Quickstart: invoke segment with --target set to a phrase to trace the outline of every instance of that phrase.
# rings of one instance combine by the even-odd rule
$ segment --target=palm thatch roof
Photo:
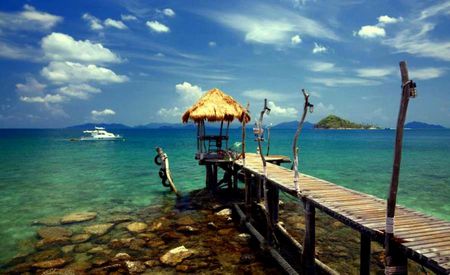
[[[230,122],[237,118],[241,122],[245,119],[246,123],[250,121],[250,117],[246,109],[230,96],[215,87],[206,93],[191,107],[183,114],[182,119],[183,123],[187,123],[189,119],[197,122],[206,120],[211,122],[218,121],[225,121]]]

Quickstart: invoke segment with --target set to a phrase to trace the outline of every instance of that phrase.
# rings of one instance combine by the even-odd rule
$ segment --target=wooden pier
[[[322,265],[322,270],[327,270],[327,267],[315,258],[315,208],[319,209],[333,218],[360,232],[361,236],[361,251],[360,266],[361,274],[369,274],[370,258],[370,242],[375,241],[383,244],[386,221],[386,201],[367,194],[348,189],[318,178],[303,174],[299,178],[300,193],[294,189],[294,171],[272,163],[267,163],[267,198],[262,198],[265,192],[257,192],[258,196],[247,191],[246,204],[265,206],[258,202],[265,199],[269,201],[269,209],[264,209],[270,218],[271,227],[285,234],[289,235],[278,221],[278,209],[279,191],[292,195],[304,203],[305,207],[305,239],[302,246],[297,241],[296,245],[302,250],[301,260],[304,274],[313,274],[317,265]],[[400,257],[408,258],[439,274],[450,274],[450,222],[437,219],[397,205],[395,221],[395,248]],[[233,163],[234,171],[240,171],[241,180],[246,177],[246,190],[262,189],[260,185],[263,175],[263,167],[261,159],[256,154],[246,154],[245,167],[242,159]],[[238,211],[247,222],[249,229],[255,230],[250,223],[251,219],[246,212],[237,206]],[[285,269],[292,274],[292,267]],[[266,241],[270,244],[270,235]],[[282,264],[287,264],[286,262],[278,261]],[[270,254],[277,253],[272,250]],[[260,233],[259,238],[263,237]]]

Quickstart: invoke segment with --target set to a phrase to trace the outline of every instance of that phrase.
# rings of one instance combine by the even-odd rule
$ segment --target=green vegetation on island
[[[315,128],[324,129],[379,129],[378,127],[373,125],[367,124],[360,124],[352,122],[334,115],[330,115],[320,120],[316,125],[315,123]]]

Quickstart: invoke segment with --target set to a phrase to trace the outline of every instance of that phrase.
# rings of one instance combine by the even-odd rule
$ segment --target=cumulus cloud
[[[99,93],[102,91],[99,89],[94,87],[87,84],[69,84],[71,85],[60,87],[58,90],[59,93],[69,97],[85,100],[89,98],[91,94]]]
[[[170,31],[170,28],[163,24],[157,21],[147,21],[146,24],[152,31],[159,33],[166,33]]]
[[[137,19],[137,17],[133,15],[129,14],[122,14],[121,17],[122,20],[125,21],[136,21]]]
[[[389,15],[382,15],[377,18],[379,23],[382,24],[393,24],[404,21],[402,17],[397,18],[388,16]]]
[[[100,110],[102,111],[92,110],[91,113],[92,117],[95,118],[103,117],[108,116],[112,116],[116,114],[116,112],[114,110],[110,109],[106,108],[108,109]]]
[[[268,106],[271,110],[270,114],[272,115],[270,116],[277,116],[281,117],[292,118],[296,117],[298,112],[295,108],[289,107],[283,107],[276,105],[273,101],[269,101],[268,104]]]
[[[167,8],[163,10],[163,14],[169,17],[171,17],[175,16],[175,12],[171,9],[169,8]]]
[[[46,57],[52,60],[77,61],[96,63],[116,62],[120,62],[120,58],[111,51],[99,43],[93,43],[88,40],[83,41],[81,40],[76,41],[71,36],[61,33],[52,33],[42,39],[41,44],[43,50]]]
[[[176,92],[180,97],[182,102],[186,104],[191,104],[193,103],[201,97],[203,93],[202,89],[199,86],[195,85],[190,84],[192,83],[186,82],[182,82],[184,83],[176,84],[175,89],[176,87]]]
[[[127,77],[122,75],[118,75],[109,69],[91,64],[87,65],[66,61],[67,62],[52,61],[48,66],[44,67],[41,71],[41,75],[50,81],[54,83],[81,83],[88,82],[111,83],[120,83],[125,82],[129,79]]]
[[[328,52],[327,51],[328,49],[326,47],[315,42],[314,43],[314,47],[312,51],[313,54],[322,53]]]
[[[291,37],[291,43],[292,45],[296,45],[302,42],[302,40],[299,35],[295,35]]]
[[[394,74],[395,73],[395,69],[391,67],[386,67],[382,68],[364,68],[358,69],[356,70],[357,74],[359,77],[372,78],[379,78]]]
[[[16,85],[16,89],[20,94],[33,95],[39,95],[43,94],[44,91],[47,86],[48,85],[43,84],[38,81],[33,77],[27,77],[25,83],[17,83]]]
[[[325,116],[331,114],[335,111],[335,107],[331,104],[329,104],[327,105],[321,102],[319,102],[319,103],[315,105],[314,111],[315,115]]]
[[[48,30],[52,28],[59,23],[63,21],[63,17],[36,10],[33,6],[26,4],[23,7],[23,11],[10,13],[4,12],[0,12],[0,28],[10,29],[15,30]]]
[[[367,26],[362,26],[358,32],[357,33],[358,36],[365,39],[369,38],[384,37],[386,34],[385,29],[379,26],[365,25]]]
[[[27,103],[60,103],[64,101],[64,97],[58,94],[48,94],[44,96],[37,96],[33,97],[23,96],[20,97],[20,100]]]
[[[179,118],[183,113],[183,112],[180,108],[176,107],[172,107],[174,108],[162,108],[157,112],[159,116],[166,118],[175,118],[175,117]]]
[[[104,28],[102,24],[100,19],[96,18],[96,17],[89,14],[90,13],[84,13],[82,17],[87,23],[88,21],[91,30],[97,30],[95,31],[101,30]]]
[[[438,78],[444,75],[445,73],[445,69],[441,68],[435,68],[432,67],[428,68],[416,69],[410,70],[410,78],[417,80],[426,80],[431,79]]]
[[[115,20],[110,18],[108,18],[104,21],[104,25],[107,27],[110,27],[118,29],[123,30],[128,28],[123,22],[119,20]]]

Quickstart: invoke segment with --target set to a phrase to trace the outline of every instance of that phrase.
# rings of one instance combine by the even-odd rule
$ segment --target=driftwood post
[[[293,165],[294,173],[294,183],[295,189],[298,194],[299,190],[299,187],[298,182],[299,178],[298,167],[298,149],[297,144],[298,138],[302,130],[303,124],[308,110],[308,108],[311,113],[313,110],[313,106],[309,101],[309,94],[306,93],[305,89],[301,89],[304,96],[304,104],[303,113],[298,125],[294,138],[293,143],[293,148],[294,161]]]
[[[416,94],[415,88],[416,86],[412,80],[409,80],[407,65],[405,61],[400,62],[400,67],[402,82],[402,91],[400,107],[397,123],[395,148],[393,168],[389,193],[387,204],[387,209],[385,235],[385,274],[407,274],[407,257],[398,249],[394,243],[394,220],[398,187],[401,159],[404,125],[410,96],[415,98]]]

